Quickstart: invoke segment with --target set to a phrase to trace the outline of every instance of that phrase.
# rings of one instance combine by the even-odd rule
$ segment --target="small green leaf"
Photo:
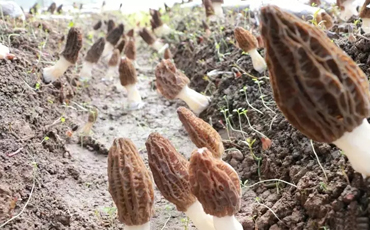
[[[72,20],[68,25],[69,29],[70,28],[74,26],[74,22]]]
[[[44,141],[48,141],[50,138],[47,136],[45,136],[44,139]]]
[[[38,90],[40,89],[40,83],[38,81],[35,86],[35,89]]]
[[[61,117],[61,122],[64,123],[65,123],[65,118],[63,117]]]

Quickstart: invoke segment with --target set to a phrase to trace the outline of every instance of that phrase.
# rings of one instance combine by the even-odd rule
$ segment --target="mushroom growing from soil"
[[[89,111],[88,121],[84,126],[82,129],[81,134],[83,136],[89,136],[91,134],[91,130],[93,125],[96,121],[98,116],[98,111],[95,107],[90,110]]]
[[[116,74],[118,67],[119,64],[121,60],[121,57],[119,49],[115,48],[111,56],[109,62],[108,60],[108,65],[107,76],[114,76]]]
[[[370,7],[369,9],[370,0],[366,0],[360,10],[359,16],[362,20],[362,24],[361,26],[362,30],[366,33],[369,33],[370,31]]]
[[[206,16],[209,21],[216,21],[217,19],[217,17],[215,15],[215,9],[213,8],[212,1],[210,0],[202,0],[205,10]]]
[[[51,13],[52,14],[54,14],[55,10],[56,10],[57,6],[55,2],[54,2],[48,7],[47,11]]]
[[[102,25],[102,21],[100,19],[93,27],[94,30],[96,30],[100,29]]]
[[[106,41],[104,49],[102,56],[105,57],[106,57],[106,55],[113,51],[115,46],[119,41],[124,31],[124,26],[123,24],[119,24],[119,25],[110,31],[106,38]]]
[[[114,27],[115,29],[115,22],[111,19],[109,19],[107,23],[107,34],[109,34]]]
[[[126,39],[122,39],[118,44],[116,47],[120,52],[121,53],[122,53],[126,44]]]
[[[58,5],[57,12],[59,14],[63,13],[62,12],[63,5],[62,3],[59,7]]]
[[[169,140],[165,138],[158,133],[151,133],[146,142],[146,147],[148,154],[149,165],[153,175],[154,180],[159,190],[166,200],[176,205],[177,210],[185,213],[199,230],[214,230],[213,221],[212,216],[206,214],[203,209],[202,206],[196,198],[191,192],[191,188],[188,170],[189,166],[189,162],[180,154],[176,150]]]
[[[352,17],[353,15],[357,16],[358,14],[356,7],[355,3],[354,5],[355,0],[336,0],[338,8],[339,6],[340,12],[340,18],[346,21]]]
[[[150,219],[154,212],[153,206],[154,204],[154,192],[152,179],[149,171],[141,158],[137,149],[131,140],[124,138],[118,138],[114,140],[112,147],[109,149],[108,160],[108,173],[109,191],[117,208],[119,221],[125,224],[125,230],[150,230]]]
[[[169,48],[169,47],[165,49],[164,54],[164,59],[172,59],[172,57],[173,57],[171,52]]]
[[[70,66],[76,63],[77,61],[79,52],[82,46],[82,34],[78,28],[72,27],[69,31],[67,37],[67,39],[65,47],[61,54],[60,59],[56,62],[54,66],[47,67],[43,69],[43,80],[45,83],[49,83],[54,81],[64,74],[64,73],[68,68]]]
[[[178,116],[180,120],[185,128],[192,142],[199,148],[207,147],[212,153],[214,157],[220,159],[224,153],[224,148],[221,136],[219,134],[212,126],[200,118],[196,117],[194,113],[184,107],[179,107],[177,110]]]
[[[134,36],[134,31],[132,28],[127,34],[127,38],[128,40],[124,49],[124,53],[126,57],[135,62],[136,58],[136,48]]]
[[[246,52],[250,55],[252,62],[253,68],[260,73],[264,72],[267,68],[266,63],[262,56],[259,54],[257,50],[258,46],[258,41],[255,36],[248,31],[241,27],[235,27],[234,32],[235,38],[239,47],[245,52]]]
[[[210,98],[197,92],[194,90],[188,87],[188,85],[190,82],[186,75],[176,68],[175,64],[170,60],[163,59],[157,66],[155,71],[156,79],[156,84],[157,88],[162,95],[166,98],[172,100],[178,98],[186,102],[186,103],[190,108],[193,111],[197,114],[199,114],[206,109],[210,102]]]
[[[241,202],[241,189],[239,176],[233,168],[228,164],[220,159],[217,159],[213,157],[211,152],[206,148],[202,148],[194,151],[191,156],[189,170],[191,189],[194,194],[202,205],[206,214],[213,215],[213,221],[215,230],[243,230],[242,226],[235,217],[235,214],[240,210]]]
[[[144,27],[144,28],[139,31],[139,34],[142,39],[151,47],[159,53],[163,53],[164,51],[168,46],[168,44],[164,45],[160,40],[156,38],[154,34],[151,33],[148,29]]]
[[[85,58],[84,63],[83,61],[83,66],[80,72],[80,80],[84,81],[85,80],[89,80],[91,77],[93,67],[99,60],[103,52],[105,44],[105,39],[102,37],[101,37],[93,44],[87,52]]]
[[[370,176],[370,126],[366,118],[370,117],[370,99],[369,82],[366,76],[353,60],[338,47],[318,28],[309,24],[294,16],[274,6],[267,6],[261,9],[261,32],[264,39],[266,59],[270,75],[270,80],[277,105],[290,123],[305,135],[315,141],[328,143],[332,143],[342,149],[347,156],[353,168],[365,176]]]
[[[317,13],[316,19],[317,23],[321,25],[322,24],[326,27],[324,28],[328,30],[332,28],[334,24],[333,19],[328,13],[324,11],[321,11]]]
[[[159,11],[154,9],[150,9],[150,14],[152,18],[150,22],[151,22],[152,30],[156,36],[161,37],[165,36],[171,33],[171,29],[167,24],[163,23],[162,18],[161,20],[161,15]]]
[[[142,104],[142,99],[136,85],[137,85],[137,77],[135,68],[131,60],[127,58],[123,58],[119,66],[120,81],[122,86],[124,86],[127,91],[128,110],[129,109],[138,109],[142,107],[143,103]]]

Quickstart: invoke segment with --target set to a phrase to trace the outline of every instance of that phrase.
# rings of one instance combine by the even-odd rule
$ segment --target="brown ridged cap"
[[[123,58],[125,59],[122,59],[120,64],[119,67],[120,81],[122,86],[131,85],[136,83],[137,81],[137,77],[135,68],[131,60],[127,58]]]
[[[95,107],[93,108],[89,111],[88,122],[91,123],[95,123],[97,119],[98,115],[98,111]]]
[[[317,14],[317,19],[316,17],[317,23],[318,23],[322,22],[325,26],[326,29],[331,29],[334,24],[333,19],[329,14],[325,12],[322,12]]]
[[[54,2],[48,7],[47,11],[51,13],[51,14],[55,14],[54,13],[57,7],[55,2]]]
[[[66,60],[73,64],[75,64],[78,58],[78,56],[79,52],[82,47],[82,34],[80,30],[74,27],[71,27],[68,33],[67,38],[66,44],[64,49],[61,54]]]
[[[211,152],[206,148],[202,148],[194,151],[191,156],[189,169],[190,183],[192,187],[192,191],[204,208],[205,213],[218,217],[232,216],[240,210],[241,202],[241,189],[239,176],[231,166],[219,159],[214,158]]]
[[[247,52],[258,47],[258,42],[255,36],[247,30],[241,27],[236,27],[234,30],[234,35],[239,47],[245,52]]]
[[[164,59],[172,59],[172,54],[170,50],[170,48],[166,48],[164,52]]]
[[[113,144],[109,151],[108,160],[108,173],[109,191],[115,204],[117,207],[119,221],[129,226],[142,225],[149,221],[153,214],[154,194],[153,183],[151,179],[151,175],[140,156],[137,149],[131,140],[124,138],[119,138],[114,140]]]
[[[113,67],[118,65],[120,62],[121,58],[120,51],[118,49],[114,49],[114,50],[109,61],[108,62],[108,66],[109,66]]]
[[[93,44],[87,52],[85,59],[87,62],[96,63],[97,63],[101,56],[103,52],[105,44],[105,39],[102,37],[101,37]]]
[[[370,10],[367,6],[370,4],[370,0],[366,0],[362,6],[359,13],[359,17],[362,18],[370,18]]]
[[[109,33],[115,26],[115,22],[111,19],[109,19],[107,23],[107,31],[108,35]]]
[[[94,30],[96,30],[100,29],[102,25],[102,21],[100,19],[93,27]]]
[[[120,52],[121,54],[124,48],[126,43],[126,39],[121,40],[120,42],[116,47]]]
[[[152,28],[154,31],[154,29],[163,25],[163,21],[162,21],[160,12],[158,10],[150,9],[150,14],[152,18],[151,21]]]
[[[207,17],[214,15],[215,15],[214,8],[213,8],[211,0],[203,0],[203,4],[205,8],[206,16]]]
[[[203,120],[197,117],[193,112],[188,109],[184,107],[179,107],[177,110],[178,116],[180,120],[184,126],[190,138],[195,145],[199,148],[205,147],[212,152],[215,158],[221,158],[224,153],[224,148],[221,137],[217,131],[213,127]]]
[[[123,24],[119,24],[118,26],[111,30],[107,36],[106,41],[107,41],[113,45],[114,47],[117,44],[121,37],[124,31],[124,27]]]
[[[62,12],[63,5],[62,3],[59,7],[58,5],[57,12],[59,14],[63,13]]]
[[[174,63],[173,64],[171,60],[162,60],[157,66],[155,71],[156,79],[156,84],[157,88],[164,97],[171,100],[176,98],[176,97],[184,87],[190,83],[190,81],[186,75],[177,69]]]
[[[146,142],[146,147],[148,154],[149,165],[155,182],[162,195],[170,202],[176,205],[178,211],[186,211],[190,205],[191,205],[196,201],[196,197],[191,193],[191,189],[188,170],[189,166],[189,162],[180,154],[176,150],[169,140],[165,138],[158,133],[151,133]]]
[[[157,39],[154,34],[151,33],[148,29],[144,27],[145,28],[142,28],[139,32],[140,37],[149,45],[152,45],[156,40]]]
[[[130,29],[127,33],[127,35],[129,38],[133,38],[134,36],[134,29]]]
[[[290,123],[308,137],[316,141],[330,143],[341,137],[345,132],[349,132],[362,123],[363,119],[370,116],[370,98],[369,83],[366,76],[351,58],[333,43],[329,39],[323,31],[282,10],[275,6],[266,6],[261,9],[261,21],[262,35],[264,39],[266,60],[270,75],[270,80],[275,100],[278,106]]]
[[[136,60],[136,49],[135,40],[132,38],[130,38],[126,45],[124,51],[124,55],[125,53],[126,57],[132,60]]]

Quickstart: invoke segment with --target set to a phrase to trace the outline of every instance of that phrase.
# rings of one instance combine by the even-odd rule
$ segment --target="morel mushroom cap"
[[[215,158],[221,158],[224,153],[224,148],[221,137],[217,131],[213,127],[203,120],[195,116],[196,115],[185,107],[179,107],[177,110],[178,116],[185,128],[188,133],[190,138],[195,145],[199,148],[205,147],[212,152]]]
[[[102,21],[100,19],[93,27],[94,30],[96,30],[100,29],[102,25]]]
[[[111,19],[109,19],[107,23],[107,33],[109,33],[115,26],[115,22]]]
[[[30,14],[37,14],[38,10],[38,3],[37,2],[30,8],[29,13]]]
[[[149,222],[152,215],[153,215],[154,191],[150,173],[140,156],[137,149],[131,140],[124,138],[119,138],[114,140],[113,144],[109,151],[108,160],[108,173],[109,191],[117,208],[119,220],[129,226],[143,225]]]
[[[186,211],[190,205],[191,205],[196,201],[196,197],[191,192],[188,170],[189,162],[180,154],[176,150],[169,140],[165,138],[158,133],[151,133],[146,142],[146,149],[147,147],[149,165],[151,169],[155,183],[163,196],[169,201],[175,205],[179,211]]]
[[[126,40],[124,39],[122,39],[118,45],[116,47],[120,52],[121,54],[126,44]]]
[[[121,37],[124,31],[124,26],[123,24],[119,24],[118,26],[111,30],[107,36],[106,40],[114,46],[117,44]]]
[[[127,33],[127,35],[129,38],[133,38],[134,36],[134,29],[130,29]]]
[[[114,67],[118,65],[119,64],[121,59],[120,52],[118,49],[114,49],[114,50],[110,59],[108,62],[108,66]]]
[[[157,39],[154,34],[151,33],[148,29],[144,27],[145,28],[142,28],[139,32],[140,37],[149,45],[150,45],[154,44]]]
[[[160,12],[158,10],[150,9],[150,13],[152,18],[151,21],[152,28],[154,31],[154,29],[163,25],[163,22],[162,21]]]
[[[125,56],[131,60],[136,60],[136,49],[135,40],[132,38],[130,38],[125,47],[124,52]]]
[[[234,30],[234,35],[239,47],[245,52],[249,52],[250,50],[255,49],[258,47],[258,41],[255,36],[248,31],[241,27],[236,27]]]
[[[164,59],[172,59],[172,54],[169,48],[166,48],[164,54]]]
[[[102,37],[101,37],[93,44],[87,52],[85,59],[85,61],[93,63],[97,63],[101,56],[103,52],[105,44],[105,39]]]
[[[135,68],[131,60],[127,58],[123,58],[125,59],[122,59],[120,64],[119,67],[120,81],[122,86],[126,86],[129,85],[136,84],[137,80],[137,77]]]
[[[48,7],[47,11],[51,13],[51,14],[55,14],[54,13],[57,7],[55,2],[54,2]]]
[[[203,0],[203,2],[205,9],[206,13],[206,17],[209,17],[215,15],[215,12],[213,7],[212,4],[211,0]]]
[[[61,14],[62,12],[63,5],[62,3],[59,7],[58,5],[57,12],[57,13]]]
[[[332,28],[332,27],[334,23],[332,18],[329,14],[324,11],[322,11],[317,14],[317,23],[322,23],[324,24],[326,29],[328,29]]]
[[[75,64],[77,61],[79,52],[82,47],[82,34],[80,30],[74,27],[71,27],[69,31],[67,37],[67,39],[65,47],[62,53],[61,54],[66,60],[73,64]]]
[[[202,148],[194,151],[191,156],[189,169],[190,183],[192,187],[192,191],[202,205],[206,213],[219,218],[227,216],[232,216],[239,211],[241,204],[241,189],[239,177],[235,170],[231,166],[219,159],[214,158],[211,152],[206,148]]]

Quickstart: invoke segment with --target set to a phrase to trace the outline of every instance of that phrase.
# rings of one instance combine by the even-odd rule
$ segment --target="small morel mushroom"
[[[235,214],[240,210],[241,202],[241,189],[239,176],[236,172],[230,165],[219,159],[214,158],[211,152],[206,148],[202,148],[194,151],[191,156],[189,170],[190,182],[192,191],[204,208],[205,213],[213,216],[213,221],[215,230],[243,230],[242,226],[235,217]]]
[[[103,52],[105,44],[105,39],[102,37],[101,37],[93,44],[87,52],[83,65],[82,69],[80,72],[80,80],[89,80],[91,77],[92,70],[95,63],[96,64],[98,62]]]
[[[140,37],[151,47],[157,51],[159,53],[163,53],[164,51],[168,46],[168,44],[165,45],[150,32],[147,28],[144,28],[139,31],[139,33]]]
[[[115,76],[118,69],[118,66],[121,60],[121,57],[119,49],[115,49],[112,54],[109,61],[108,60],[108,65],[107,76]]]
[[[326,27],[324,28],[328,30],[331,29],[333,27],[334,23],[332,18],[329,14],[324,11],[319,11],[316,17],[316,19],[317,23],[321,25],[322,24]]]
[[[131,29],[127,35],[128,39],[127,43],[124,49],[124,53],[126,56],[126,57],[130,59],[130,60],[135,62],[136,58],[136,49],[135,40],[133,34],[133,29]]]
[[[188,170],[189,166],[189,162],[180,154],[176,150],[169,140],[157,133],[151,133],[146,142],[146,147],[148,154],[149,165],[153,175],[154,180],[161,194],[170,202],[176,205],[178,211],[181,211],[185,213],[199,230],[214,230],[213,221],[212,216],[206,214],[203,209],[202,206],[193,194],[192,195]]]
[[[222,18],[224,17],[223,8],[222,10],[222,5],[224,2],[224,0],[211,0],[215,15],[218,17]]]
[[[352,16],[357,15],[358,15],[357,8],[356,10],[356,6],[354,3],[355,0],[336,0],[338,8],[339,6],[340,12],[340,18],[346,21],[352,17]]]
[[[153,206],[154,204],[154,190],[151,175],[140,156],[137,149],[131,140],[124,138],[119,138],[114,140],[113,144],[109,151],[108,158],[108,175],[109,191],[117,208],[119,221],[125,224],[125,230],[150,230],[150,219],[154,212]]]
[[[169,47],[165,49],[164,54],[164,59],[172,59],[172,54]]]
[[[94,106],[89,112],[88,121],[84,126],[82,129],[81,134],[83,136],[89,136],[91,133],[92,126],[93,126],[97,119],[98,115],[98,111]]]
[[[114,50],[114,48],[121,38],[121,37],[123,34],[124,30],[124,26],[123,24],[119,24],[119,25],[110,31],[106,38],[106,41],[104,49],[102,56],[104,57]]]
[[[100,19],[93,27],[94,30],[96,30],[100,29],[102,25],[102,21]]]
[[[151,22],[152,29],[155,35],[159,37],[165,36],[171,33],[171,30],[169,26],[162,21],[160,12],[158,10],[150,9],[150,13],[151,17],[152,17]]]
[[[115,22],[111,19],[109,19],[107,23],[107,34],[108,34],[113,30],[111,29],[115,28]]]
[[[37,2],[30,8],[29,13],[29,14],[36,15],[38,12],[38,3]]]
[[[178,116],[180,120],[184,126],[192,142],[199,148],[205,147],[212,152],[214,157],[220,159],[224,153],[224,148],[221,136],[219,134],[212,126],[200,118],[196,117],[194,113],[184,107],[179,107],[177,110]]]
[[[62,76],[69,66],[74,65],[77,61],[79,52],[82,46],[82,34],[78,28],[72,27],[69,31],[67,37],[67,39],[65,47],[62,53],[61,54],[60,59],[56,62],[54,66],[47,67],[43,69],[43,80],[45,83],[49,83],[56,80],[61,76]]]
[[[55,2],[54,2],[48,7],[47,11],[51,13],[51,14],[55,14],[54,13],[57,7]]]
[[[155,71],[156,79],[156,84],[157,88],[162,95],[166,98],[172,100],[178,98],[186,102],[186,103],[190,108],[193,111],[197,114],[199,114],[206,109],[210,102],[210,98],[197,92],[194,90],[188,87],[188,85],[190,82],[186,75],[176,68],[175,64],[171,60],[167,60],[163,59],[157,66]]]
[[[126,44],[126,39],[122,39],[118,44],[116,47],[120,52],[121,53],[122,53]]]
[[[248,31],[241,27],[236,27],[234,30],[234,34],[238,45],[244,52],[248,52],[252,60],[253,68],[260,73],[264,72],[267,68],[265,60],[262,57],[258,52],[257,50],[258,46],[258,42],[255,36]]]
[[[270,75],[270,80],[277,105],[290,123],[310,139],[320,142],[333,143],[344,151],[354,169],[366,176],[370,176],[370,126],[366,118],[370,117],[370,99],[369,82],[366,76],[353,60],[338,47],[318,28],[309,24],[294,16],[274,6],[266,6],[261,9],[261,32],[264,39],[266,59]]]
[[[126,87],[127,93],[128,109],[137,109],[141,108],[143,104],[142,101],[141,97],[136,85],[137,83],[137,77],[135,68],[131,60],[127,58],[123,58],[119,66],[120,81],[122,86]]]
[[[57,12],[59,14],[63,13],[62,12],[63,5],[62,3],[59,7],[58,5]]]
[[[362,20],[362,24],[361,27],[362,29],[365,33],[369,33],[370,31],[370,0],[366,0],[360,10],[359,16]]]

